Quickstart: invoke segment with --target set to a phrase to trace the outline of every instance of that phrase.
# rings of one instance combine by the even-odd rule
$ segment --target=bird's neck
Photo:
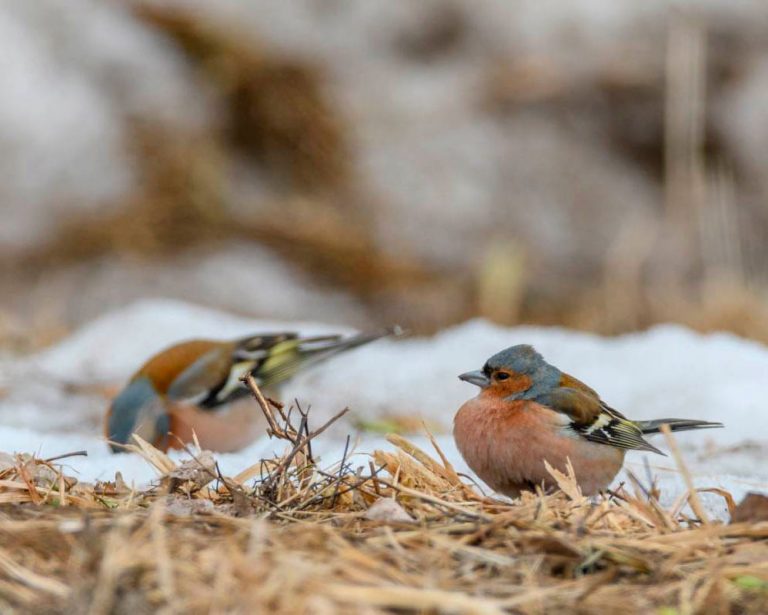
[[[542,396],[550,392],[559,385],[562,375],[559,369],[547,364],[537,370],[531,378],[532,385],[526,390],[514,393],[504,398],[508,401],[527,400],[536,401]]]

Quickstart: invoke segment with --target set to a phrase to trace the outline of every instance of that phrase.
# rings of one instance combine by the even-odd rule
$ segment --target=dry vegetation
[[[190,459],[179,465],[140,439],[131,447],[162,475],[155,486],[139,491],[128,488],[118,476],[115,482],[91,485],[67,477],[55,463],[26,456],[0,459],[0,608],[5,612],[45,613],[254,612],[296,613],[393,612],[497,613],[554,611],[565,607],[578,612],[763,613],[768,607],[768,521],[724,524],[685,515],[685,497],[668,510],[661,506],[653,486],[623,488],[597,499],[583,498],[573,478],[552,470],[562,490],[549,494],[535,493],[510,503],[482,496],[460,478],[435,445],[435,459],[397,435],[389,437],[397,452],[374,451],[366,468],[346,456],[334,466],[323,469],[312,456],[312,440],[324,430],[309,431],[307,414],[263,399],[254,387],[273,435],[288,444],[284,456],[261,461],[233,477],[222,477],[210,452],[189,451]]]

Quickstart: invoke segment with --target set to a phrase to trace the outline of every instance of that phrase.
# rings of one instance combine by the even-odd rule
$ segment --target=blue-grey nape
[[[527,376],[531,378],[532,383],[531,388],[509,397],[515,399],[534,399],[541,395],[545,394],[558,386],[562,375],[560,370],[546,362],[542,356],[531,345],[521,344],[510,347],[495,354],[487,361],[486,366],[492,370],[504,368]]]
[[[123,389],[113,401],[108,423],[108,439],[123,444],[127,443],[137,426],[143,410],[149,405],[157,401],[158,397],[149,380],[145,377],[140,377]]]

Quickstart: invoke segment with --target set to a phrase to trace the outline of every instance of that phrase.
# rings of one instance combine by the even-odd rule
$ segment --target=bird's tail
[[[239,352],[246,356],[254,345],[260,346],[261,356],[254,361],[251,371],[261,386],[275,385],[290,378],[300,370],[325,360],[342,352],[353,349],[384,337],[401,335],[403,331],[398,327],[393,327],[375,333],[361,334],[345,337],[341,335],[318,336],[301,338],[295,335],[286,336],[266,349],[263,344],[254,344],[251,337],[240,340],[236,354]]]
[[[647,421],[637,421],[635,422],[644,435],[649,435],[656,434],[661,432],[661,426],[667,424],[672,432],[712,428],[721,428],[724,424],[717,422],[711,422],[700,420],[667,418]]]

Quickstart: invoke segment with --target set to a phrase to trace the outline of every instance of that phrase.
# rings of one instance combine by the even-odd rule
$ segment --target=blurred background
[[[171,1],[11,0],[0,4],[0,338],[5,346],[26,351],[53,342],[92,317],[141,297],[172,297],[255,317],[310,320],[364,327],[396,322],[424,334],[478,315],[502,324],[554,324],[612,334],[673,320],[701,330],[724,329],[768,342],[768,7],[763,0],[682,2],[577,0],[549,1],[263,0]]]

